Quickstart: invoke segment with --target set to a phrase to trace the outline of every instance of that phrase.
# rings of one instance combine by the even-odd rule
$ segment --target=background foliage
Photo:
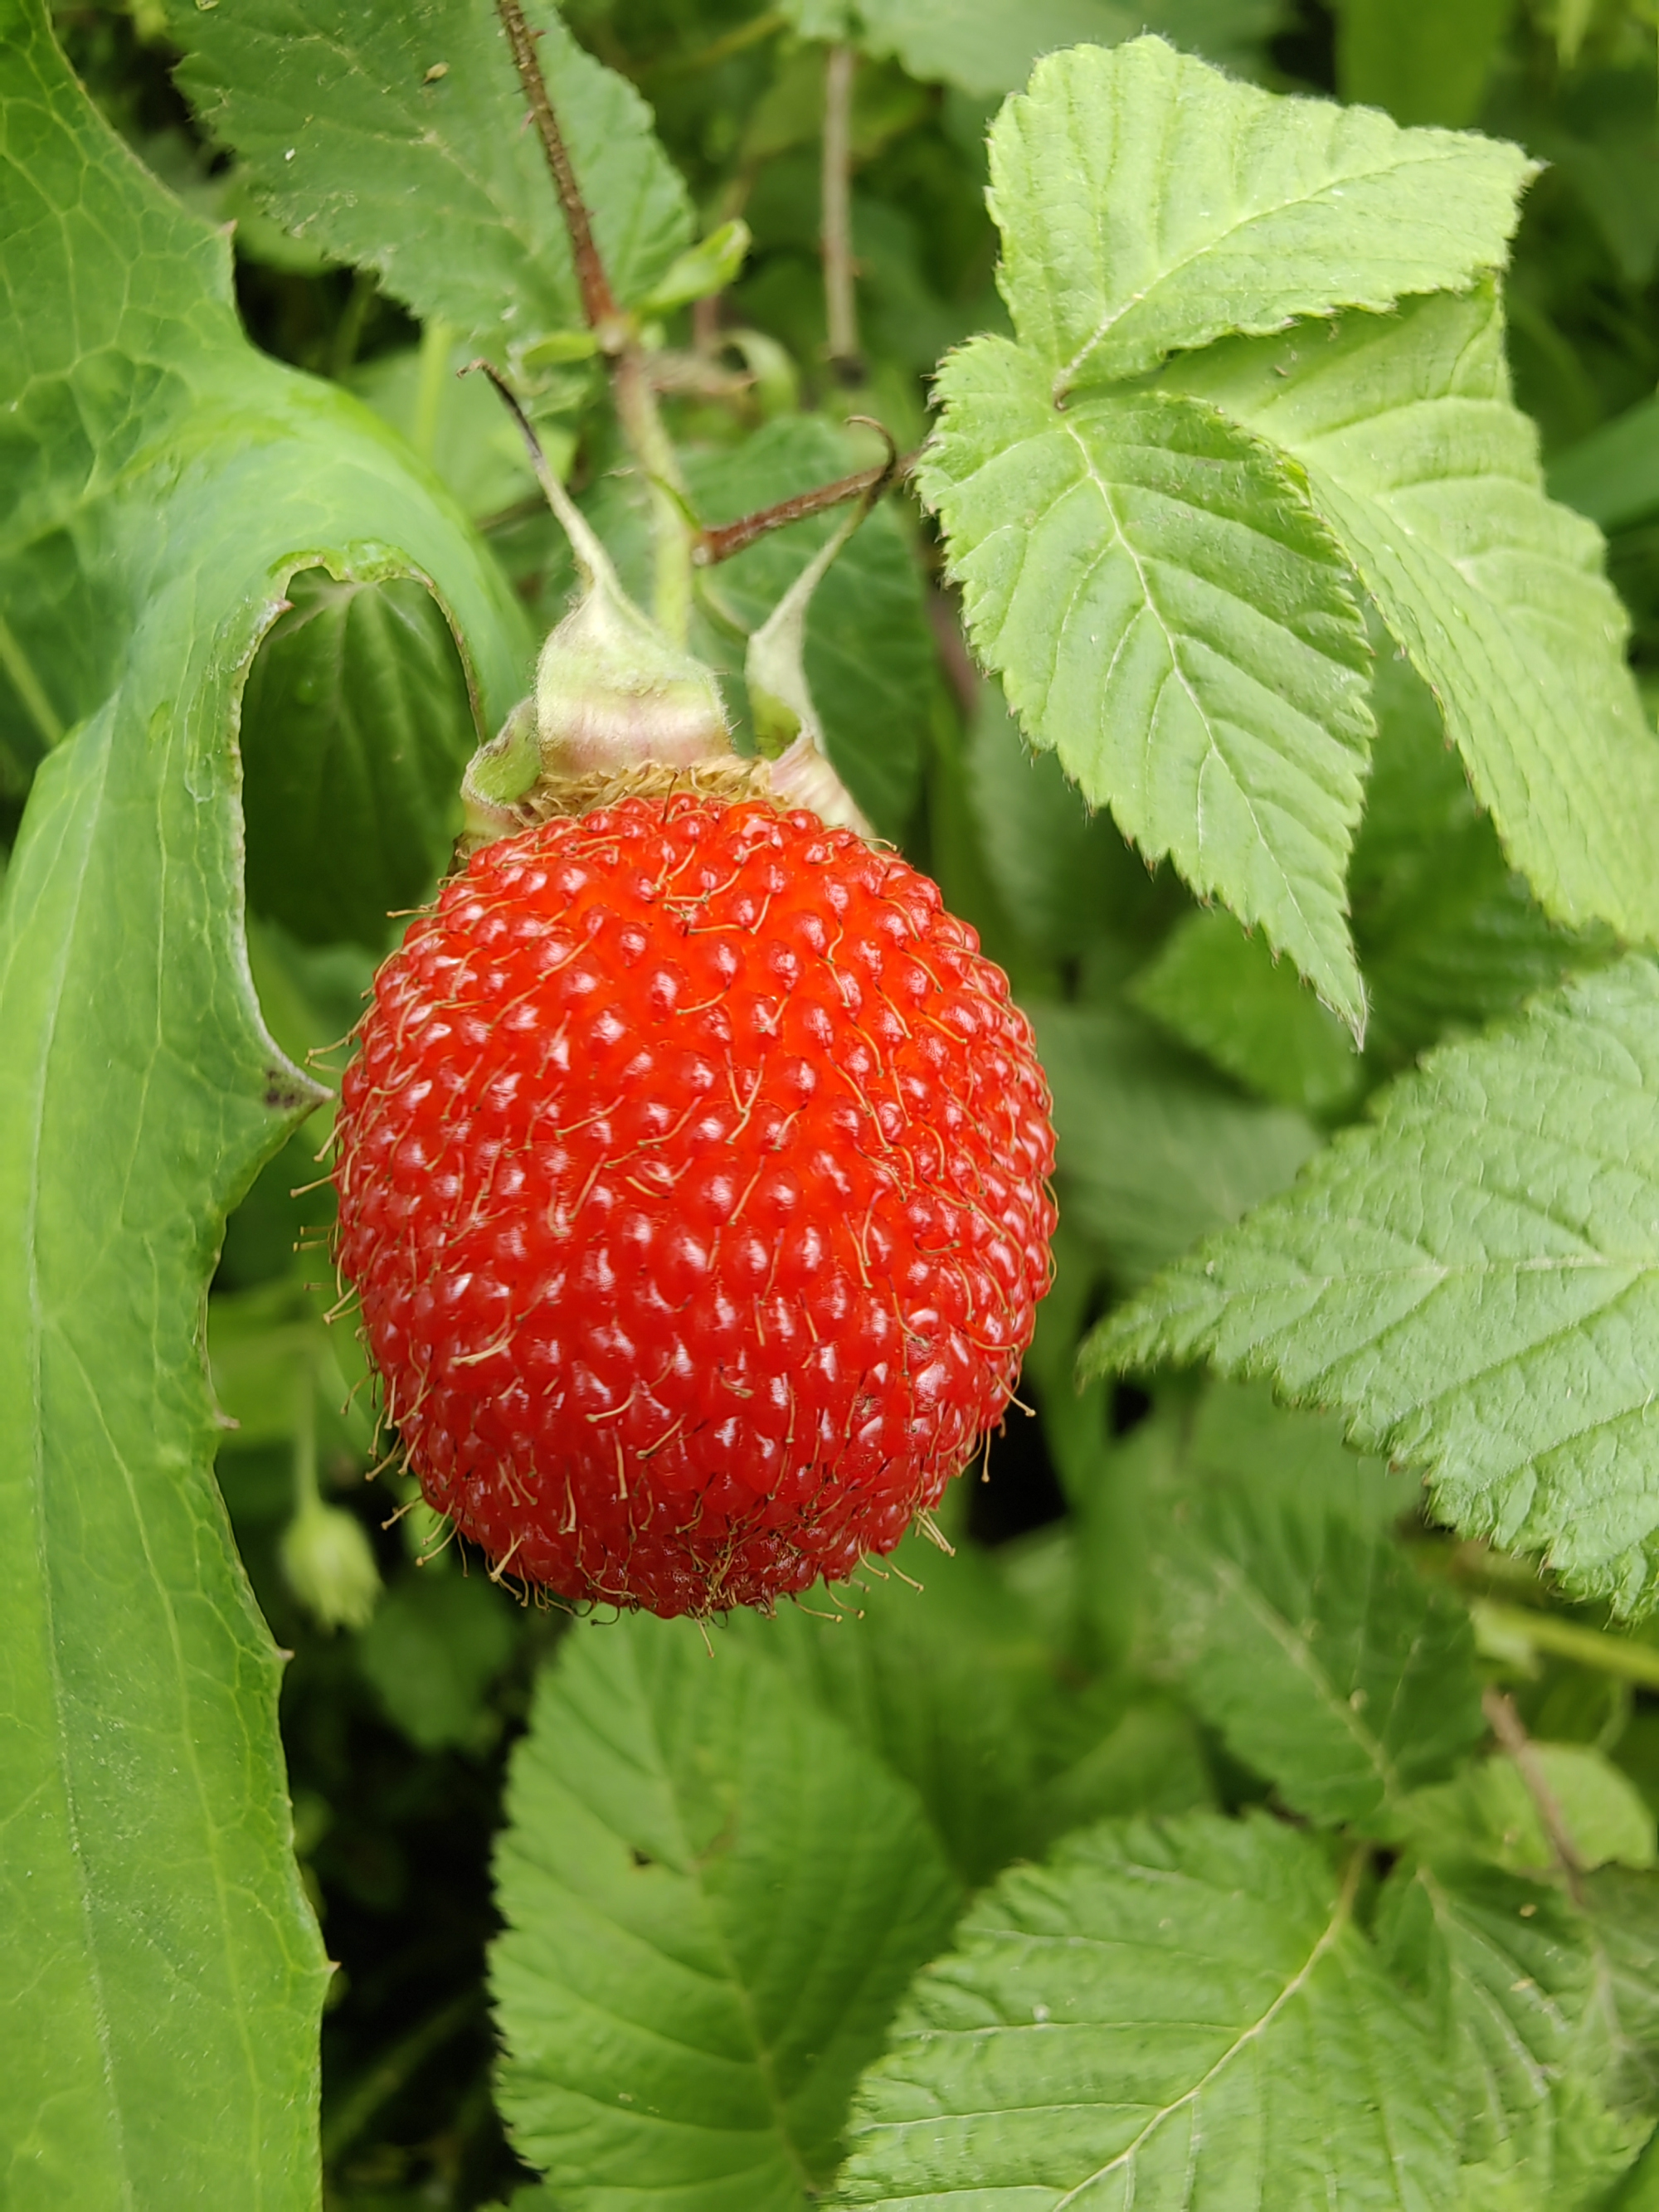
[[[911,1539],[887,1571],[770,1621],[567,1623],[471,1571],[378,1455],[370,1393],[325,1261],[327,1089],[375,959],[448,860],[460,765],[515,700],[572,572],[471,355],[506,367],[627,578],[648,587],[647,512],[581,325],[565,238],[483,0],[36,6],[1,3],[0,1188],[21,1230],[0,1280],[6,1641],[0,1712],[7,1976],[0,2197],[24,2206],[316,2203],[319,2005],[324,2187],[329,2204],[708,2208],[927,2204],[1578,2207],[1659,2203],[1659,1679],[1654,1279],[1659,1222],[1659,758],[1645,702],[1659,677],[1659,27],[1636,0],[579,0],[532,9],[618,297],[640,316],[696,513],[716,523],[868,459],[867,414],[925,462],[850,545],[813,605],[806,663],[833,752],[871,817],[939,878],[1034,1014],[1060,1132],[1059,1273],[1008,1427],[951,1501],[949,1558]],[[693,627],[746,729],[742,645],[830,528],[817,522],[709,572]],[[849,132],[858,349],[830,362],[821,247],[826,52],[857,52]],[[751,242],[734,270],[695,246],[738,220]]]

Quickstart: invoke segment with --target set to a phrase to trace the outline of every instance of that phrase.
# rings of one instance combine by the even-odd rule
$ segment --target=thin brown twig
[[[693,550],[693,562],[699,567],[715,565],[731,558],[769,532],[862,497],[884,483],[902,481],[910,474],[920,455],[914,453],[805,491],[725,525],[702,530]]]
[[[588,215],[519,0],[496,0],[497,11],[507,34],[517,73],[542,145],[567,224],[586,321],[594,331],[603,332],[619,325],[617,304],[592,235]]]
[[[865,373],[860,352],[854,260],[852,252],[850,196],[852,91],[858,56],[853,47],[840,45],[830,47],[826,67],[823,133],[821,238],[825,291],[828,352],[833,371],[846,384],[861,382]]]
[[[1574,1901],[1582,1905],[1583,1864],[1565,1820],[1562,1810],[1510,1697],[1490,1684],[1482,1693],[1482,1711],[1499,1744],[1515,1765],[1531,1798]]]

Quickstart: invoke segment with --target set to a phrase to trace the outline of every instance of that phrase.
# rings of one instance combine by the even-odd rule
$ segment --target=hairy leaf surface
[[[1257,1497],[1237,1482],[1212,1492],[1171,1528],[1164,1554],[1168,1630],[1186,1662],[1182,1671],[1193,1702],[1247,1764],[1275,1784],[1287,1803],[1321,1824],[1371,1821],[1397,1808],[1407,1790],[1441,1774],[1485,1735],[1473,1634],[1465,1609],[1447,1594],[1431,1589],[1391,1537],[1361,1527],[1333,1498],[1321,1508],[1286,1498]]]
[[[342,8],[339,0],[236,0],[236,5],[169,7],[169,27],[187,52],[179,79],[211,136],[239,153],[280,222],[342,259],[374,268],[388,290],[422,316],[441,316],[492,355],[520,362],[538,339],[584,322],[564,223],[495,9],[467,0],[418,0],[415,5]],[[578,48],[550,0],[526,0],[538,58],[592,216],[595,240],[620,303],[641,301],[691,237],[691,216],[685,187],[653,136],[648,109],[630,85]]]
[[[211,1474],[214,1434],[204,1374],[201,1306],[229,1205],[317,1095],[275,1048],[259,1017],[243,937],[236,704],[246,665],[296,567],[374,575],[401,568],[434,580],[471,642],[486,705],[503,714],[523,676],[514,611],[455,521],[357,407],[254,354],[235,321],[228,241],[169,198],[99,121],[52,46],[41,8],[6,0],[0,16],[0,584],[14,648],[62,735],[36,775],[0,905],[0,1612],[6,1626],[0,1685],[0,1912],[8,1958],[0,2008],[0,2198],[26,2212],[191,2203],[297,2212],[317,2203],[317,2023],[325,1974],[315,1924],[298,1881],[276,1728],[277,1656],[242,1577]]]
[[[920,480],[943,520],[974,643],[994,669],[1032,742],[1054,749],[1091,804],[1104,805],[1150,860],[1169,854],[1188,884],[1225,903],[1290,957],[1352,1029],[1363,1029],[1364,1002],[1345,919],[1344,872],[1359,806],[1371,722],[1365,692],[1370,654],[1346,563],[1309,507],[1298,478],[1211,408],[1170,408],[1154,395],[1089,395],[1056,411],[1040,361],[1004,340],[981,337],[948,359],[939,380],[945,415]]]
[[[1197,1814],[1160,1824],[1110,1824],[1063,1843],[1048,1867],[1011,1871],[966,1917],[957,1948],[919,1976],[884,2057],[866,2075],[854,2113],[852,2154],[832,2203],[935,2212],[970,2201],[977,2212],[1104,2212],[1200,2203],[1233,2212],[1325,2212],[1336,2174],[1344,2206],[1438,2212],[1453,2201],[1456,2126],[1424,2015],[1389,1979],[1352,1917],[1359,1860],[1337,1873],[1317,1841],[1258,1815],[1239,1823]]]
[[[1518,148],[1470,135],[1400,128],[1378,111],[1277,97],[1231,79],[1154,37],[1107,50],[1085,46],[1039,63],[1028,92],[1006,104],[991,135],[992,207],[1004,238],[1001,283],[1020,339],[1041,361],[1055,392],[1144,374],[1166,356],[1235,332],[1263,333],[1348,306],[1385,311],[1404,296],[1461,287],[1505,262],[1518,192],[1534,170]]]
[[[1543,1552],[1575,1589],[1608,1595],[1624,1609],[1650,1602],[1659,1552],[1659,1432],[1650,1380],[1659,1362],[1659,966],[1632,956],[1539,1002],[1511,1030],[1443,1048],[1382,1095],[1373,1126],[1340,1135],[1295,1186],[1171,1270],[1097,1332],[1085,1354],[1093,1370],[1156,1358],[1210,1356],[1224,1372],[1270,1375],[1293,1400],[1340,1408],[1358,1443],[1427,1468],[1439,1510],[1465,1532]]]
[[[946,1938],[961,1897],[913,1793],[770,1663],[723,1634],[708,1652],[694,1624],[636,1616],[574,1632],[540,1686],[530,1736],[516,1756],[495,1873],[507,1930],[495,1945],[491,1974],[507,2051],[501,2072],[501,2103],[526,2157],[552,2170],[559,2200],[578,2212],[666,2197],[687,2212],[791,2212],[835,2170],[853,2081],[878,2050],[905,1983]]]

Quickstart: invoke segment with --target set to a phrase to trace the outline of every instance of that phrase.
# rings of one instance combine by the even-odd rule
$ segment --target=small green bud
[[[367,1532],[355,1516],[337,1507],[328,1505],[313,1495],[296,1513],[281,1538],[279,1552],[283,1573],[294,1595],[320,1626],[331,1632],[337,1628],[361,1629],[373,1614],[381,1589],[381,1580]]]

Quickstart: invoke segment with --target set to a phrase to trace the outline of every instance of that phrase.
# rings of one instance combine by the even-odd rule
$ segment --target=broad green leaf
[[[1349,306],[1386,311],[1404,296],[1461,287],[1505,263],[1518,193],[1534,171],[1520,149],[1471,135],[1401,129],[1377,112],[1276,96],[1234,81],[1152,37],[1106,51],[1085,46],[1039,63],[1028,92],[1006,105],[991,134],[992,209],[1003,235],[1002,286],[1021,342],[1031,349],[1054,393],[1142,374],[1168,356],[1236,332],[1264,333]]]
[[[1106,815],[1091,811],[1052,752],[1033,751],[1022,739],[997,685],[985,685],[967,745],[967,773],[974,818],[988,872],[1012,922],[1036,951],[1061,957],[1101,953],[1104,939],[1123,936],[1125,962],[1136,958],[1134,942],[1181,895],[1166,878],[1160,886]]]
[[[1608,1595],[1624,1610],[1650,1603],[1659,1557],[1659,1489],[1651,1382],[1659,1341],[1659,967],[1636,956],[1539,1001],[1512,1030],[1442,1048],[1380,1097],[1373,1125],[1339,1135],[1296,1185],[1174,1268],[1102,1326],[1085,1352],[1092,1372],[1157,1358],[1209,1356],[1224,1373],[1268,1375],[1291,1400],[1340,1409],[1356,1443],[1427,1469],[1437,1509],[1457,1528],[1509,1547],[1541,1549],[1574,1590]]]
[[[520,360],[538,340],[583,322],[564,222],[494,8],[468,0],[423,0],[397,7],[344,5],[343,0],[244,0],[206,9],[170,0],[168,27],[186,52],[178,78],[210,136],[237,151],[275,216],[296,234],[376,272],[387,290],[422,317],[439,317],[501,362]],[[578,48],[550,0],[526,0],[540,63],[592,215],[594,237],[618,301],[631,306],[648,294],[691,237],[691,213],[684,186],[653,136],[649,112],[633,87]]]
[[[1358,1527],[1379,1533],[1397,1524],[1418,1503],[1418,1487],[1408,1476],[1378,1458],[1360,1456],[1345,1444],[1340,1420],[1328,1414],[1288,1409],[1276,1403],[1266,1385],[1210,1380],[1182,1429],[1181,1494],[1184,1497],[1196,1486],[1224,1483],[1308,1516],[1336,1510]]]
[[[1449,746],[1435,699],[1397,649],[1380,656],[1375,694],[1378,727],[1366,805],[1348,874],[1355,932],[1370,1004],[1368,1048],[1382,1062],[1408,1060],[1450,1028],[1478,1028],[1491,1017],[1511,1012],[1527,995],[1607,962],[1616,948],[1605,927],[1569,933],[1549,921],[1504,858],[1490,820],[1477,806],[1458,757]]]
[[[1496,2205],[1565,2206],[1583,2201],[1570,2191],[1573,2100],[1561,2088],[1578,2049],[1593,1996],[1595,1963],[1589,1927],[1559,1890],[1464,1863],[1428,1863],[1408,1857],[1398,1863],[1382,1887],[1376,1911],[1376,1937],[1391,1971],[1427,2002],[1437,2021],[1443,2064],[1458,2093],[1462,2157],[1489,2185],[1502,2179],[1524,2193],[1495,2198]],[[1616,2147],[1600,2179],[1604,2185],[1629,2158]],[[1495,2201],[1474,2193],[1477,2207]]]
[[[1659,208],[1652,187],[1659,139],[1650,56],[1639,35],[1626,50],[1635,65],[1579,70],[1545,94],[1531,73],[1512,72],[1492,104],[1503,128],[1525,143],[1571,191],[1594,223],[1626,285],[1638,291],[1650,283],[1659,255]],[[1565,0],[1564,9],[1583,0]]]
[[[356,1662],[395,1725],[421,1750],[487,1747],[498,1726],[485,1707],[486,1693],[517,1644],[516,1610],[511,1599],[480,1573],[434,1572],[412,1571],[390,1589],[355,1645]]]
[[[1145,2211],[1196,2204],[1231,2212],[1327,2212],[1335,2187],[1344,2207],[1440,2212],[1453,2201],[1456,2118],[1424,2014],[1390,1982],[1352,1917],[1363,1854],[1336,1872],[1318,1841],[1261,1816],[1234,1823],[1202,1813],[1159,1824],[1108,1825],[1063,1843],[1048,1867],[1012,1870],[969,1912],[953,1952],[923,1971],[855,2106],[852,2153],[832,2203],[930,2212],[972,2203],[975,2212]]]
[[[1162,1545],[1165,1622],[1190,1699],[1243,1760],[1275,1784],[1287,1803],[1321,1825],[1386,1820],[1413,1787],[1440,1776],[1486,1733],[1472,1632],[1464,1607],[1426,1583],[1389,1535],[1361,1528],[1333,1496],[1320,1505],[1255,1494],[1237,1482],[1212,1490],[1190,1513],[1173,1521]]]
[[[1431,1852],[1478,1856],[1512,1871],[1548,1875],[1558,1856],[1527,1778],[1508,1755],[1496,1754],[1449,1782],[1424,1790],[1403,1809],[1406,1829]],[[1592,1746],[1534,1741],[1529,1753],[1534,1776],[1547,1789],[1579,1865],[1591,1869],[1613,1863],[1640,1870],[1659,1863],[1653,1818],[1631,1779]]]
[[[572,2212],[666,2200],[689,2212],[795,2212],[835,2169],[853,2082],[879,2046],[906,1981],[947,1937],[960,1898],[914,1794],[769,1662],[723,1634],[707,1650],[695,1625],[637,1615],[574,1629],[539,1686],[530,1735],[515,1756],[495,1869],[507,1929],[493,1948],[492,1979],[505,2050],[499,2100],[523,2156],[550,2172],[559,2201]]]
[[[1121,1275],[1140,1278],[1290,1182],[1319,1141],[1311,1125],[1299,1115],[1242,1098],[1127,1012],[1038,1006],[1035,1011],[1041,1056],[1054,1093],[1062,1212],[1104,1248]]]
[[[1577,2056],[1579,2066],[1607,2086],[1607,2095],[1615,2106],[1652,2113],[1659,2111],[1659,1880],[1611,1867],[1590,1875],[1583,1884],[1583,1902],[1594,1942],[1596,1968],[1594,2001],[1586,2015]]]
[[[1150,861],[1167,854],[1200,895],[1218,896],[1290,957],[1352,1029],[1364,1029],[1364,997],[1346,928],[1343,878],[1361,795],[1370,732],[1367,646],[1346,564],[1308,506],[1299,477],[1210,407],[1169,407],[1154,394],[1080,396],[1057,410],[1041,362],[1004,340],[981,337],[947,359],[938,380],[945,416],[919,477],[925,498],[939,511],[974,644],[1003,683],[1029,738],[1054,750],[1091,805],[1104,805]]]
[[[1659,397],[1642,400],[1550,460],[1547,477],[1550,495],[1582,513],[1607,532],[1647,519],[1659,510]]]
[[[948,1558],[918,1534],[908,1539],[890,1562],[872,1562],[848,1591],[818,1592],[805,1605],[783,1607],[770,1620],[754,1613],[736,1616],[721,1632],[782,1672],[915,1789],[951,1862],[967,1885],[977,1886],[1030,1846],[1030,1802],[1036,1779],[1031,1708],[1058,1693],[1036,1623],[986,1555],[965,1541]]]
[[[325,1962],[295,1868],[276,1728],[278,1656],[249,1596],[210,1473],[215,1436],[204,1374],[202,1303],[228,1206],[315,1097],[261,1024],[243,944],[236,706],[245,670],[296,567],[431,578],[471,645],[486,708],[503,714],[522,684],[524,643],[510,602],[465,536],[359,408],[254,353],[236,324],[228,241],[171,200],[99,121],[52,46],[40,6],[0,5],[0,282],[15,312],[0,319],[0,587],[15,648],[65,733],[37,773],[0,906],[0,1521],[5,1664],[0,1677],[0,1914],[8,1954],[0,2030],[0,2195],[24,2212],[189,2203],[299,2212],[317,2203],[317,2029]]]
[[[352,391],[402,434],[474,520],[481,524],[528,503],[539,509],[542,496],[532,475],[520,432],[483,376],[459,374],[473,356],[473,348],[450,343],[450,325],[428,322],[419,344],[381,354],[354,368],[345,380]],[[552,465],[562,474],[568,463],[569,432],[556,420],[544,416],[538,422],[538,435]]]
[[[1434,691],[1480,804],[1490,811],[1504,848],[1553,917],[1576,927],[1602,920],[1630,940],[1659,939],[1659,745],[1645,722],[1623,653],[1628,620],[1605,578],[1599,532],[1543,495],[1534,428],[1510,403],[1501,309],[1492,289],[1408,302],[1393,318],[1350,317],[1332,331],[1298,331],[1280,340],[1221,344],[1168,380],[1225,410],[1305,469],[1309,492],[1416,669]]]
[[[1441,0],[1427,8],[1414,0],[1335,0],[1337,86],[1344,100],[1384,108],[1401,124],[1462,126],[1477,120],[1500,41],[1516,9],[1516,0]]]
[[[368,584],[312,570],[295,576],[287,589],[291,608],[273,624],[252,664],[242,702],[247,896],[252,905],[306,943],[325,944],[345,939],[379,950],[387,943],[392,911],[418,904],[449,862],[459,825],[459,781],[477,741],[466,678],[446,620],[424,585],[410,578]]]
[[[1153,0],[1138,7],[1122,0],[860,0],[860,45],[876,56],[894,56],[909,74],[925,82],[943,82],[970,93],[985,94],[1013,91],[1024,85],[1035,61],[1044,53],[1079,45],[1114,46],[1150,27],[1216,60],[1241,64],[1255,58],[1261,43],[1276,26],[1276,10],[1270,0]],[[803,15],[801,0],[790,12]],[[827,29],[815,35],[844,35]]]
[[[1350,1037],[1340,1023],[1305,989],[1291,964],[1275,963],[1264,940],[1246,936],[1218,909],[1190,916],[1179,926],[1132,988],[1133,1001],[1175,1036],[1261,1097],[1314,1115],[1338,1109],[1353,1096],[1363,1074]]]

